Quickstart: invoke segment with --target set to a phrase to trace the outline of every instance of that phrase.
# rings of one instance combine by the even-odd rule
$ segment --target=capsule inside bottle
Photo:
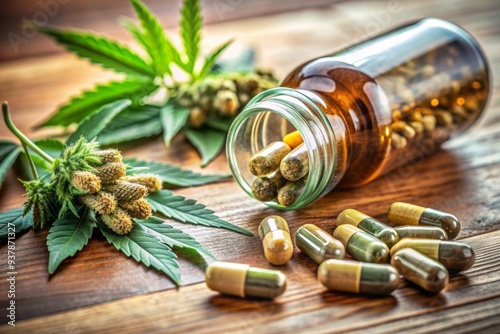
[[[405,226],[398,226],[393,228],[397,233],[400,239],[409,238],[425,239],[446,240],[448,239],[446,232],[442,228],[431,226],[416,226],[409,225]]]
[[[461,227],[458,218],[450,214],[430,208],[426,208],[408,203],[396,202],[390,206],[388,214],[389,221],[394,225],[417,225],[434,226],[439,227],[446,231],[448,239],[454,239],[458,236]]]
[[[290,147],[285,143],[280,141],[276,141],[271,143],[265,147],[252,157],[249,163],[249,169],[252,174],[259,177],[263,177],[268,175],[278,169],[281,161],[284,156],[290,152]]]
[[[355,226],[347,224],[336,226],[332,236],[340,241],[341,241],[345,248],[347,253],[352,257],[357,260],[365,262],[378,263],[388,263],[389,249],[385,243]]]
[[[318,269],[318,279],[322,285],[331,290],[343,291],[357,293],[362,293],[378,295],[388,295],[398,287],[399,281],[399,274],[396,269],[389,265],[385,264],[364,263],[355,261],[339,260],[332,259],[322,262]]]
[[[309,162],[308,153],[306,145],[302,143],[285,156],[282,160],[280,164],[280,169],[281,173],[287,180],[292,181],[296,181],[308,174],[309,168]]]
[[[305,253],[318,264],[319,264],[328,259],[343,259],[345,256],[345,250],[344,246],[340,241],[333,238],[329,233],[318,227],[312,224],[305,224],[297,229],[295,236],[295,242],[298,248]]]
[[[383,241],[389,248],[399,241],[399,237],[396,231],[391,227],[371,217],[356,210],[352,209],[346,209],[339,214],[336,221],[336,225],[347,224],[353,225]]]
[[[250,267],[250,265],[225,262],[214,262],[208,266],[205,273],[207,286],[212,290],[225,294],[237,296],[244,298],[247,297],[252,297],[269,299],[273,299],[283,294],[286,288],[286,276],[279,271]]]
[[[293,245],[292,243],[288,225],[285,219],[279,216],[270,216],[263,219],[258,228],[258,232],[261,239],[266,259],[273,265],[282,265],[288,262],[293,255]]]
[[[391,265],[396,268],[401,275],[408,280],[416,284],[425,290],[433,293],[437,293],[444,289],[448,283],[449,279],[448,271],[442,264],[423,254],[411,248],[403,248],[396,252],[391,259]]]
[[[469,269],[474,264],[475,258],[475,253],[471,246],[465,243],[437,240],[415,239],[403,239],[391,248],[391,255],[393,255],[399,250],[405,248],[411,248],[420,252],[438,261],[446,267],[450,272],[459,272]]]
[[[278,191],[286,182],[286,180],[280,173],[279,168],[270,174],[264,177],[260,177],[255,179],[252,185],[252,192],[255,197],[256,198],[261,201],[269,201],[274,199],[277,197]]]

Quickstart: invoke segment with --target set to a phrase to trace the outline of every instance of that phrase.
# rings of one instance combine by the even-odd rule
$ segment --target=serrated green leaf
[[[93,211],[83,207],[79,214],[80,218],[76,217],[73,213],[68,212],[61,218],[55,221],[49,231],[47,238],[47,244],[49,253],[48,274],[53,274],[61,263],[67,258],[73,256],[87,244],[92,235],[93,228],[96,226],[96,220]]]
[[[84,91],[78,96],[72,98],[53,115],[40,126],[67,126],[74,123],[78,123],[93,112],[104,105],[120,99],[129,98],[137,105],[139,99],[149,94],[158,87],[151,82],[138,80],[126,80],[124,81],[113,81],[105,84],[97,85],[91,90]]]
[[[180,30],[185,53],[187,57],[186,69],[189,74],[193,75],[196,62],[198,57],[201,34],[202,19],[200,6],[198,0],[184,0],[181,11]]]
[[[33,141],[36,145],[46,153],[52,157],[55,158],[61,155],[61,154],[64,149],[64,143],[56,139],[50,138],[46,138],[42,139]]]
[[[135,223],[131,232],[126,235],[119,235],[112,232],[104,226],[99,224],[100,229],[107,240],[128,257],[132,257],[137,261],[142,263],[147,267],[152,267],[164,273],[174,281],[178,285],[180,285],[180,275],[178,263],[176,259],[177,257],[168,246],[144,231],[142,227]]]
[[[148,167],[147,173],[150,173],[158,175],[164,184],[184,187],[197,186],[206,184],[230,177],[230,174],[206,174],[206,175],[197,173],[169,164],[157,162],[139,160],[128,158],[123,160],[128,166],[137,167]],[[144,173],[144,171],[127,171],[127,174],[131,174]]]
[[[186,127],[184,131],[187,138],[196,148],[200,154],[202,158],[202,166],[204,167],[214,159],[219,153],[223,147],[225,142],[226,134],[222,132],[206,127],[205,128],[197,129]]]
[[[151,217],[146,220],[135,219],[134,221],[143,228],[144,231],[159,239],[161,241],[170,247],[186,248],[191,249],[199,253],[203,253],[214,259],[216,258],[207,250],[202,247],[194,238],[180,230],[174,228],[163,221],[163,220],[156,217]]]
[[[151,205],[153,210],[160,213],[166,217],[176,219],[182,222],[206,226],[223,228],[240,233],[248,235],[253,235],[251,232],[223,220],[216,216],[213,211],[191,199],[187,199],[183,196],[175,195],[169,190],[163,190],[150,194],[146,198]]]
[[[66,146],[76,143],[81,137],[85,137],[89,142],[99,135],[99,134],[114,117],[126,108],[131,105],[131,100],[119,100],[106,105],[102,107],[81,121],[78,126],[77,130],[70,135],[66,142]]]
[[[131,106],[116,116],[97,137],[97,141],[102,145],[114,144],[152,136],[160,134],[162,130],[161,122],[159,117],[161,109],[159,107],[149,106]]]
[[[36,26],[37,30],[54,38],[58,43],[63,45],[67,50],[76,53],[79,57],[88,59],[93,63],[101,66],[107,68],[130,75],[153,77],[155,76],[148,64],[136,54],[126,47],[109,38],[89,32],[82,32],[71,30],[60,30],[53,27],[45,26]]]
[[[170,142],[186,123],[189,116],[189,111],[187,108],[177,107],[172,103],[168,103],[163,107],[161,108],[160,117],[161,123],[162,125],[164,142],[166,147],[170,147]]]
[[[119,21],[120,25],[127,30],[136,41],[146,50],[147,46],[147,43],[145,42],[143,33],[140,27],[135,24],[130,18],[126,17],[121,17]]]
[[[142,39],[151,58],[156,75],[162,76],[166,73],[171,75],[170,62],[173,62],[182,67],[182,62],[179,53],[172,43],[167,37],[159,21],[142,1],[138,0],[130,0],[131,3],[138,17],[142,27]]]
[[[12,142],[8,141],[0,141],[0,190],[2,186],[8,171],[12,166],[16,160],[19,155],[20,151],[20,146]]]
[[[229,40],[213,50],[206,58],[202,67],[198,75],[198,78],[202,78],[206,76],[214,65],[221,53],[225,51],[234,41],[234,39]]]
[[[227,133],[234,119],[229,117],[217,116],[213,117],[209,117],[206,122],[207,125],[212,128],[217,130],[222,131]]]
[[[22,216],[24,208],[17,208],[0,213],[0,239],[6,239],[9,233],[13,233],[16,235],[32,227],[33,221],[31,211],[23,217]]]

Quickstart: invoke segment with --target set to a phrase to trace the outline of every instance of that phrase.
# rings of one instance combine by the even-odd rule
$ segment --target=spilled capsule
[[[265,257],[272,265],[283,265],[293,256],[293,246],[288,225],[285,219],[279,216],[270,216],[263,219],[260,224],[258,230],[259,235],[262,242]]]
[[[266,176],[274,171],[279,168],[281,160],[284,156],[290,152],[290,147],[285,143],[280,141],[276,141],[271,143],[258,152],[253,156],[249,162],[249,169],[252,174],[259,177],[263,177]]]
[[[344,246],[340,241],[333,238],[329,233],[318,227],[312,224],[305,224],[297,229],[295,236],[295,243],[299,249],[305,253],[318,264],[319,264],[328,259],[343,259],[345,256],[345,250]]]
[[[340,225],[336,227],[333,233],[333,237],[341,241],[345,248],[347,253],[352,257],[357,260],[365,262],[378,263],[388,263],[389,249],[385,243],[355,226],[347,224],[343,225]]]
[[[355,261],[339,260],[331,259],[325,261],[319,266],[317,274],[319,280],[322,285],[331,290],[380,295],[387,295],[396,289],[399,283],[399,274],[395,268],[387,264],[382,264],[364,263]]]
[[[398,226],[393,228],[397,233],[400,239],[407,238],[429,239],[444,240],[448,239],[446,232],[442,228],[431,226],[415,226],[410,225],[406,226]]]
[[[214,262],[207,267],[205,275],[207,286],[212,290],[225,294],[243,297],[255,297],[260,298],[273,299],[281,295],[286,290],[286,276],[279,271],[250,267],[250,265],[225,262]]]
[[[396,231],[391,227],[371,217],[356,210],[352,209],[346,209],[339,214],[336,221],[336,225],[347,224],[353,225],[383,241],[389,248],[399,241],[399,237]]]
[[[434,226],[442,228],[447,233],[448,239],[454,239],[458,236],[461,227],[458,219],[454,216],[450,214],[430,208],[426,208],[408,203],[396,202],[390,206],[388,214],[389,221],[394,225],[417,225]]]
[[[391,258],[391,265],[396,268],[399,273],[408,280],[416,284],[425,290],[434,293],[436,293],[444,289],[448,283],[449,279],[448,271],[443,265],[427,256],[411,248],[404,248],[397,251]]]
[[[391,248],[391,257],[399,250],[405,248],[411,248],[420,252],[436,260],[445,266],[450,272],[457,272],[467,270],[474,264],[475,258],[475,253],[472,247],[465,243],[437,240],[415,239],[406,238],[401,240]]]

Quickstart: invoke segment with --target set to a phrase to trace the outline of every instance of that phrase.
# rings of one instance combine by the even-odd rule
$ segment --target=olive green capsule
[[[410,238],[401,240],[391,248],[391,257],[399,250],[403,248],[411,248],[420,252],[436,260],[445,266],[450,272],[459,272],[469,269],[474,264],[475,258],[475,253],[471,246],[465,243],[437,240],[415,239],[408,239]]]
[[[284,265],[293,255],[293,246],[288,225],[285,219],[279,216],[270,216],[263,219],[260,224],[258,230],[259,236],[262,242],[265,256],[270,263],[274,265]]]
[[[355,261],[339,260],[330,259],[325,261],[319,266],[317,274],[319,280],[322,285],[331,290],[380,295],[388,295],[398,287],[399,283],[399,273],[395,268],[387,264],[382,264],[364,263]]]
[[[304,191],[307,181],[305,178],[299,180],[294,182],[290,181],[284,186],[279,190],[277,198],[279,203],[284,206],[290,206],[294,204]]]
[[[318,264],[319,264],[328,259],[343,259],[345,256],[345,250],[344,246],[340,241],[333,238],[329,233],[318,227],[312,224],[305,224],[297,229],[295,236],[295,243],[299,249],[305,253]]]
[[[407,226],[402,226],[394,227],[394,229],[398,234],[400,239],[407,238],[432,239],[441,240],[447,240],[448,238],[446,232],[442,228],[431,226],[415,226],[409,225]]]
[[[375,219],[356,210],[352,209],[346,209],[339,214],[336,221],[336,225],[347,224],[353,225],[383,241],[389,248],[399,241],[399,237],[396,231],[391,227]]]
[[[286,183],[286,179],[280,173],[279,168],[277,170],[265,177],[256,178],[252,185],[252,192],[255,198],[261,201],[269,201],[276,198],[279,189]]]
[[[427,256],[411,248],[404,248],[396,252],[391,259],[391,263],[403,277],[430,292],[436,293],[444,289],[448,283],[449,279],[448,271],[443,265]]]
[[[214,262],[207,267],[205,275],[207,286],[212,290],[225,294],[243,297],[255,297],[260,298],[273,299],[283,294],[286,288],[286,276],[279,271],[250,267],[250,265],[225,262]]]
[[[296,181],[300,179],[306,175],[309,171],[309,164],[308,153],[306,145],[302,143],[285,156],[281,161],[280,165],[280,169],[281,173],[287,180],[292,181]]]
[[[373,236],[363,231],[357,227],[347,224],[337,226],[333,233],[333,237],[341,241],[346,249],[347,254],[359,261],[375,263],[388,263],[389,249],[385,243]]]
[[[417,225],[434,226],[442,228],[447,233],[448,239],[455,239],[458,235],[460,231],[460,222],[456,217],[450,214],[429,208],[426,208],[408,203],[396,202],[390,206],[388,214],[389,221],[394,225]]]
[[[271,143],[261,150],[256,154],[252,157],[249,163],[249,169],[252,174],[256,176],[261,177],[265,176],[273,172],[279,168],[281,160],[284,156],[290,152],[290,147],[285,143],[280,141],[276,141]]]

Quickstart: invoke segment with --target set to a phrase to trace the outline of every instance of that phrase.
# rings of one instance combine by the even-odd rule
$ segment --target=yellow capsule
[[[333,238],[329,233],[318,227],[312,224],[305,224],[297,229],[295,236],[295,243],[300,250],[305,253],[318,264],[319,264],[328,259],[343,259],[345,256],[345,250],[344,246],[340,241]]]
[[[259,226],[258,231],[263,247],[266,259],[273,265],[283,265],[293,256],[293,246],[288,225],[285,219],[279,216],[270,216],[263,219]]]
[[[397,232],[400,239],[407,238],[427,239],[448,240],[446,232],[442,229],[438,227],[430,226],[416,226],[409,225],[405,226],[398,226],[393,228]]]
[[[249,163],[249,169],[252,174],[259,177],[263,177],[273,172],[278,168],[283,157],[290,152],[290,147],[286,144],[282,142],[278,141],[277,142],[273,142],[268,145],[252,157]]]
[[[333,233],[333,237],[341,241],[345,248],[347,253],[352,257],[357,260],[365,262],[378,263],[387,263],[389,256],[389,249],[385,243],[355,226],[347,224],[343,225],[340,225],[336,227]]]
[[[318,279],[322,285],[331,290],[382,295],[388,295],[398,287],[399,283],[399,274],[395,268],[387,264],[382,264],[364,263],[355,261],[339,260],[330,259],[325,261],[319,266],[317,274]]]
[[[417,225],[434,226],[439,227],[446,231],[448,239],[454,239],[458,236],[461,227],[458,219],[454,216],[450,214],[430,208],[426,208],[408,203],[396,202],[390,206],[388,214],[389,221],[394,225]]]
[[[303,143],[303,139],[301,136],[299,131],[297,130],[294,131],[290,133],[289,133],[283,137],[283,142],[289,145],[291,149],[293,149]]]
[[[355,226],[372,235],[384,242],[389,248],[399,241],[399,237],[396,231],[391,227],[375,219],[356,210],[352,209],[346,209],[339,214],[336,221],[336,226],[343,224],[349,224]]]
[[[429,292],[436,293],[444,289],[448,283],[449,279],[448,271],[443,265],[427,256],[411,248],[405,248],[397,251],[391,259],[391,265],[395,267],[400,274],[408,280],[418,285]]]
[[[471,246],[465,243],[437,240],[415,239],[406,238],[401,240],[391,248],[391,257],[399,250],[405,248],[411,248],[420,252],[438,261],[446,267],[449,271],[456,272],[467,270],[474,264],[475,258],[475,253]]]
[[[286,288],[286,276],[279,271],[250,267],[250,265],[225,262],[214,262],[207,267],[205,275],[207,286],[212,290],[225,294],[237,296],[244,298],[251,297],[273,299],[283,294]]]

